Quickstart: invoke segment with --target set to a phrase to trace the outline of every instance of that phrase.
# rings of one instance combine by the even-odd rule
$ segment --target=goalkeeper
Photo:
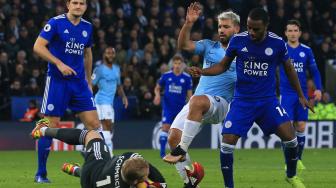
[[[142,158],[141,154],[130,152],[111,158],[108,148],[98,132],[91,130],[83,130],[71,128],[48,128],[50,122],[46,119],[42,119],[36,123],[36,126],[31,133],[31,135],[34,139],[38,139],[44,136],[52,137],[72,145],[85,145],[85,161],[82,168],[75,164],[65,163],[63,166],[62,170],[68,174],[80,177],[81,186],[84,188],[94,188],[98,187],[111,188],[166,188],[167,186],[163,177],[159,171],[154,167]]]

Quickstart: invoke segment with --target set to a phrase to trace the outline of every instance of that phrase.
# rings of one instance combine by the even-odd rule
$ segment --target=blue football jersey
[[[194,95],[202,95],[206,94],[214,96],[221,96],[229,102],[232,98],[234,90],[234,86],[236,79],[236,66],[233,62],[229,70],[219,75],[213,76],[201,76],[197,87]],[[204,39],[205,40],[195,41],[195,49],[194,53],[204,56],[203,65],[203,69],[208,68],[215,64],[219,63],[224,57],[226,52],[219,41],[215,42],[210,40]]]
[[[273,33],[269,32],[263,41],[257,43],[252,41],[247,31],[235,35],[230,41],[225,55],[232,58],[236,58],[236,62],[237,80],[235,88],[235,98],[249,98],[253,99],[276,96],[276,67],[289,59],[289,58],[285,42],[280,37]]]
[[[121,84],[120,75],[121,75],[120,71],[120,67],[117,65],[113,64],[111,68],[104,64],[101,64],[95,68],[92,77],[92,82],[93,84],[98,86],[98,91],[95,96],[95,100],[96,104],[113,104],[114,99],[117,88],[117,86]]]
[[[312,76],[313,76],[315,84],[317,89],[321,90],[321,81],[320,74],[317,67],[313,53],[310,47],[307,46],[303,44],[301,44],[295,48],[293,48],[289,45],[287,43],[288,52],[289,56],[294,67],[297,73],[300,83],[302,89],[305,95],[307,95],[307,79],[306,77],[307,69]],[[292,86],[291,85],[287,77],[283,66],[280,66],[280,91],[282,95],[285,94],[296,94],[296,92]]]
[[[164,74],[161,77],[158,82],[159,86],[164,88],[163,105],[163,110],[170,110],[179,112],[186,103],[186,101],[187,91],[192,89],[192,79],[190,75],[186,73],[183,73],[179,75],[174,75],[173,71],[169,71]]]
[[[84,60],[84,49],[92,46],[92,27],[91,23],[83,19],[76,25],[70,22],[66,16],[66,13],[58,16],[51,18],[48,22],[44,27],[39,36],[45,39],[49,42],[48,47],[49,51],[56,57],[76,71],[77,75],[63,76],[54,64],[48,63],[48,75],[50,76],[62,78],[64,77],[68,78],[76,78],[85,79]]]

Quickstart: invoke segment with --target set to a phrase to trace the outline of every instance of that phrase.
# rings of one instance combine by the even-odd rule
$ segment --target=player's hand
[[[316,101],[320,101],[322,97],[322,93],[321,90],[315,90],[314,93],[314,100]]]
[[[155,96],[153,101],[154,105],[160,105],[160,97],[161,96],[157,95]]]
[[[193,2],[195,3],[191,3],[187,10],[186,18],[186,22],[188,23],[192,23],[196,22],[199,17],[201,13],[201,4],[197,2]]]
[[[315,113],[313,105],[309,103],[305,97],[299,97],[299,100],[303,108],[306,109],[307,107],[314,113]]]
[[[198,68],[200,67],[191,66],[193,67],[189,67],[187,70],[189,73],[190,74],[194,77],[200,77],[201,75],[202,69]]]
[[[62,74],[63,76],[76,75],[78,74],[72,69],[72,68],[65,64],[61,62],[62,63],[59,63],[56,65],[59,70]]]
[[[122,96],[122,100],[125,110],[128,106],[128,99],[125,95],[123,98]]]

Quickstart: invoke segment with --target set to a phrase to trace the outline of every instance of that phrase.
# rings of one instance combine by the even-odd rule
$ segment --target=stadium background
[[[125,148],[131,148],[138,149],[155,147],[155,126],[160,119],[160,107],[153,105],[153,91],[156,81],[162,73],[170,69],[170,58],[177,53],[182,53],[188,65],[201,65],[202,57],[176,51],[176,42],[179,31],[185,19],[185,10],[191,1],[178,0],[88,0],[88,9],[84,17],[94,24],[94,45],[93,49],[94,65],[101,59],[103,49],[107,46],[113,46],[117,52],[116,63],[121,67],[123,88],[130,101],[130,107],[126,110],[122,108],[120,99],[116,98],[114,105],[116,110],[116,133],[114,139],[116,149]],[[27,136],[34,123],[26,123],[23,117],[30,103],[35,103],[39,107],[44,87],[44,82],[47,64],[32,52],[32,46],[41,29],[49,18],[65,12],[64,0],[0,0],[0,150],[33,150],[35,146],[33,141]],[[262,7],[269,12],[270,20],[269,30],[283,37],[284,25],[288,19],[299,19],[303,26],[302,42],[312,47],[322,78],[322,83],[324,88],[323,101],[316,105],[316,113],[309,116],[312,121],[308,130],[311,140],[306,144],[312,148],[336,148],[335,134],[336,130],[336,109],[335,105],[336,85],[336,0],[199,0],[203,6],[203,14],[193,27],[191,36],[193,40],[199,40],[203,38],[218,40],[216,17],[219,12],[230,8],[241,16],[241,31],[245,30],[245,22],[249,10],[255,7]],[[307,150],[307,158],[313,159],[315,154],[325,156],[325,163],[333,163],[334,167],[321,164],[317,166],[312,165],[315,172],[307,175],[312,181],[325,180],[326,184],[310,183],[311,187],[335,187],[336,182],[335,178],[320,179],[330,173],[335,173],[335,161],[330,159],[336,155],[333,150]],[[198,136],[192,146],[204,148],[218,148],[218,126],[204,128],[202,135]],[[264,148],[269,148],[271,138],[264,138],[256,128],[250,132],[252,136],[250,141],[242,141],[241,148],[255,147]],[[33,153],[0,152],[1,158],[19,160],[18,156],[27,156],[27,160],[23,162],[37,160]],[[10,183],[10,177],[0,173],[0,187],[21,187]],[[152,151],[141,150],[162,166],[173,170],[166,173],[174,174],[174,169],[158,162],[158,154]],[[216,150],[210,151],[196,150],[196,159],[207,158],[207,151],[217,159]],[[279,152],[270,150],[270,161],[281,161]],[[53,154],[56,158],[51,158],[51,164],[64,162],[63,154]],[[64,120],[75,121],[74,126],[79,123],[71,111],[67,111]],[[30,168],[21,182],[29,181],[35,167],[34,162]],[[250,154],[246,151],[239,151],[237,155],[257,156],[252,149]],[[314,85],[309,79],[309,96],[312,97]],[[217,166],[204,160],[205,165],[212,166],[216,171]],[[219,177],[215,180],[205,179],[205,182],[221,182]],[[4,168],[13,173],[10,167],[8,162]],[[247,167],[247,175],[254,172],[252,166],[249,172]],[[240,184],[242,188],[248,186],[248,182]],[[64,154],[78,160],[73,154]],[[282,164],[278,164],[277,170],[281,169]],[[257,187],[267,186],[266,182]],[[274,140],[273,146],[279,146]],[[195,87],[198,79],[194,79]],[[220,177],[219,170],[215,174]],[[317,171],[321,175],[315,177]],[[60,175],[60,181],[65,177]],[[219,187],[220,183],[212,186]]]

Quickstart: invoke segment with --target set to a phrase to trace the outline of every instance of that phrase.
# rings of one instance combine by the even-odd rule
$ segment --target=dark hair
[[[286,26],[287,27],[289,25],[296,25],[299,29],[300,31],[301,29],[301,24],[299,20],[291,19],[292,20],[288,20]]]
[[[262,21],[265,25],[269,23],[269,18],[268,14],[264,9],[260,8],[255,8],[253,9],[249,12],[248,17],[253,20],[262,20]]]

